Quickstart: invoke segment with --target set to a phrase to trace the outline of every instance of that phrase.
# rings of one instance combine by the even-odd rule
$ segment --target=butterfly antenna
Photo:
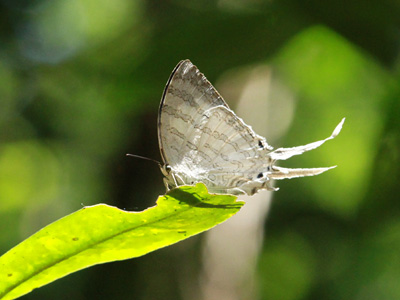
[[[161,166],[162,165],[159,161],[149,158],[133,154],[128,154],[130,153],[126,154],[126,156],[134,157],[146,160],[152,161],[156,163]]]

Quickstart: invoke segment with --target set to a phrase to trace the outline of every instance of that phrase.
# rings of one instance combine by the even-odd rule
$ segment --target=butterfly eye
[[[257,176],[257,178],[262,178],[263,177],[263,173],[259,173]]]
[[[264,146],[261,140],[258,141],[258,145],[262,150],[264,147]]]

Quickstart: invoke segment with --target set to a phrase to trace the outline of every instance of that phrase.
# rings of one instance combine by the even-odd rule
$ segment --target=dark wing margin
[[[178,69],[186,62],[191,62],[188,60],[181,60],[177,65],[172,72],[167,82],[163,92],[159,108],[158,115],[157,127],[158,131],[158,135],[159,147],[161,156],[164,163],[166,162],[164,151],[161,138],[161,132],[160,128],[161,124],[161,116],[162,110],[164,103],[165,97],[169,86]]]

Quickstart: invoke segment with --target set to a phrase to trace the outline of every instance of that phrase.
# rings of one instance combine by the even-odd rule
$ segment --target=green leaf
[[[172,190],[165,195],[158,198],[157,205],[142,212],[127,212],[114,207],[102,204],[84,208],[53,223],[42,229],[0,257],[0,300],[14,299],[66,275],[81,269],[97,264],[141,256],[155,250],[172,244],[209,229],[231,217],[243,206],[244,202],[236,202],[236,197],[231,195],[210,195],[203,184],[197,184],[196,187],[185,186]]]

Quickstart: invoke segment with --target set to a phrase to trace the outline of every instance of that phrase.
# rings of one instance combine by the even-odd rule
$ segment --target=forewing
[[[158,121],[158,130],[159,144],[162,158],[164,162],[174,168],[183,160],[191,146],[195,137],[199,133],[197,129],[203,121],[204,112],[216,106],[223,106],[228,107],[223,99],[216,90],[200,71],[188,60],[183,60],[176,66],[169,79],[164,90],[159,110]]]

